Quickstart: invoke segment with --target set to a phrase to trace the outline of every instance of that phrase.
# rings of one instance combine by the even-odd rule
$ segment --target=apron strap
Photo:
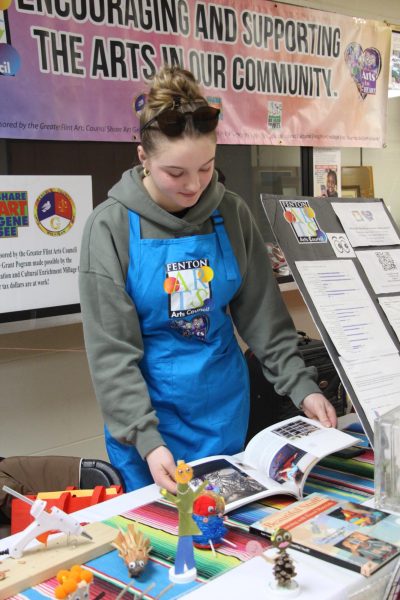
[[[213,220],[214,226],[217,236],[222,253],[226,272],[228,280],[236,280],[236,272],[234,263],[232,259],[232,254],[231,245],[227,234],[224,225],[224,220],[222,216],[218,210],[215,210],[211,215]]]
[[[133,240],[137,241],[138,245],[141,238],[140,222],[140,218],[139,216],[135,211],[129,210],[130,224],[131,230],[133,234]]]
[[[140,246],[141,236],[140,217],[136,212],[132,210],[128,210],[129,220],[129,225],[130,231],[129,242],[130,268],[136,279],[140,276],[139,271],[139,260],[131,260],[131,257],[139,257],[141,248]]]

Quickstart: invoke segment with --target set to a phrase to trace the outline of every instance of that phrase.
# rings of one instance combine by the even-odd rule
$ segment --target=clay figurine
[[[54,595],[57,600],[87,600],[90,596],[90,587],[93,581],[93,572],[83,568],[79,565],[73,565],[70,570],[62,569],[57,573],[56,578],[59,584],[54,591]]]
[[[201,534],[192,536],[195,547],[212,550],[220,546],[224,540],[223,536],[227,533],[227,529],[224,524],[223,515],[225,508],[225,502],[223,497],[214,491],[206,489],[193,503],[193,519],[201,530]]]
[[[124,560],[128,568],[130,578],[137,578],[144,570],[148,562],[151,549],[150,540],[143,535],[143,533],[136,528],[134,523],[130,523],[124,533],[121,529],[112,544],[119,552],[119,556]]]

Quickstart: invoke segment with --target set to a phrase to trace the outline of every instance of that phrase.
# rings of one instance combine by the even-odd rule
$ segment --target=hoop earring
[[[144,166],[143,171],[143,173],[144,177],[148,177],[150,175],[150,171],[146,168]]]

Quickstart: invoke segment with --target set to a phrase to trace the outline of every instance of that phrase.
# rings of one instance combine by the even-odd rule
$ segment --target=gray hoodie
[[[143,344],[139,319],[134,305],[125,288],[129,259],[129,209],[140,214],[141,237],[162,239],[205,234],[214,231],[210,215],[217,207],[223,216],[225,227],[240,268],[242,284],[229,305],[230,314],[239,334],[262,363],[265,376],[273,383],[278,394],[290,396],[297,407],[309,393],[320,392],[315,380],[315,369],[305,367],[297,348],[297,334],[283,301],[272,271],[263,241],[248,207],[240,197],[228,191],[217,180],[216,174],[198,202],[182,219],[167,212],[153,201],[142,184],[143,171],[140,166],[124,173],[121,179],[109,192],[109,198],[95,209],[86,224],[83,236],[80,267],[80,294],[86,349],[95,390],[107,426],[112,436],[124,444],[135,445],[143,459],[151,450],[165,443],[157,428],[158,420],[138,364],[143,356]]]

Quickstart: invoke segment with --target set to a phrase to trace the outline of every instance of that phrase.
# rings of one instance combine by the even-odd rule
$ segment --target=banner
[[[210,103],[221,108],[218,142],[228,144],[264,144],[333,147],[347,146],[380,147],[384,144],[390,58],[391,30],[387,24],[261,0],[217,0],[213,2],[196,0],[89,0],[0,0],[0,72],[1,78],[0,133],[2,137],[32,139],[112,141],[139,141],[138,114],[143,106],[148,81],[162,63],[179,64],[194,73]]]
[[[91,176],[0,176],[0,313],[7,313],[75,304],[79,304],[78,275],[80,246],[84,225],[92,210],[92,193]]]

